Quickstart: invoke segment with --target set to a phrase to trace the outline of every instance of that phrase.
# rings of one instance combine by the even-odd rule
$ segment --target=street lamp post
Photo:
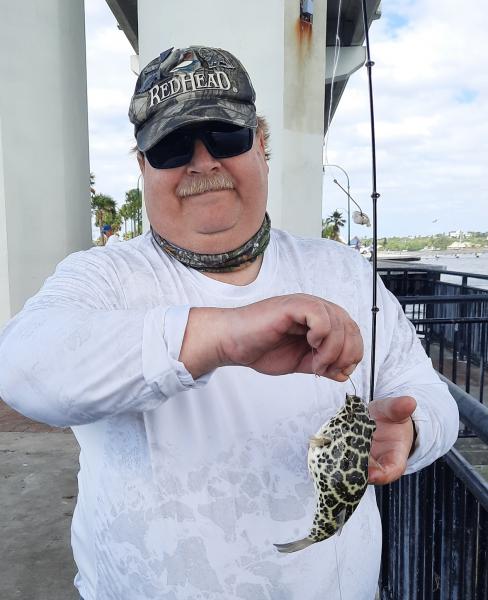
[[[352,197],[349,192],[344,189],[336,179],[332,180],[343,192],[347,194],[348,198],[348,202],[351,201],[355,204],[359,210],[359,216],[363,218],[365,222],[358,223],[361,224],[368,224],[369,227],[369,217],[364,213],[363,212],[360,206]],[[353,216],[354,218],[354,213]]]
[[[348,247],[350,244],[350,182],[349,177],[347,173],[341,166],[334,164],[326,164],[322,166],[325,171],[325,167],[334,167],[342,171],[346,177],[347,181],[347,191],[346,193],[348,197]],[[336,179],[334,182],[337,183]],[[340,185],[341,189],[344,189],[341,187]]]

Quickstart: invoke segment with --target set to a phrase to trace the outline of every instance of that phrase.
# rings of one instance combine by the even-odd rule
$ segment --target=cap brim
[[[257,117],[254,105],[229,102],[221,99],[217,105],[214,100],[211,104],[206,105],[202,99],[197,100],[188,100],[183,103],[177,103],[169,111],[167,107],[162,115],[157,113],[140,128],[136,135],[137,145],[140,151],[145,152],[174,130],[189,124],[208,121],[218,121],[230,123],[243,127],[257,128]]]

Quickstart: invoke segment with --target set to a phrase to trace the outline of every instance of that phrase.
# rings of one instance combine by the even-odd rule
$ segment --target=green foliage
[[[122,216],[120,215],[120,211],[118,211],[114,219],[111,224],[113,232],[116,233],[120,231],[122,223]]]
[[[383,249],[390,251],[402,251],[404,250],[417,252],[425,249],[440,250],[446,250],[454,242],[459,240],[443,233],[429,236],[401,237],[394,237],[379,239],[379,243]],[[474,232],[463,238],[463,241],[471,247],[488,247],[488,233]],[[364,238],[361,240],[363,245],[367,246],[372,244],[372,238]]]
[[[332,226],[331,224],[327,225],[326,224],[325,220],[323,220],[322,223],[322,232],[321,237],[331,239],[331,237],[333,233]]]
[[[331,239],[336,241],[340,241],[340,227],[343,227],[345,225],[346,221],[341,212],[336,209],[326,220],[322,222],[322,237]]]
[[[125,202],[119,210],[119,214],[124,222],[125,228],[125,235],[127,236],[134,237],[142,233],[142,195],[140,190],[136,189],[132,189],[126,192],[126,198]],[[127,231],[127,224],[130,224],[130,235]]]
[[[91,207],[92,213],[95,219],[95,224],[100,230],[100,238],[95,242],[99,245],[104,245],[104,237],[102,233],[102,229],[104,225],[110,225],[114,232],[119,232],[123,225],[124,228],[124,240],[142,234],[142,195],[140,190],[134,188],[126,192],[125,197],[125,202],[118,211],[117,209],[116,202],[111,196],[96,193],[95,188],[95,175],[90,172],[90,185]]]
[[[90,172],[90,194],[92,198],[96,193],[95,188],[95,174]]]
[[[91,206],[92,212],[95,217],[95,223],[97,227],[102,227],[106,224],[110,225],[114,222],[117,213],[116,204],[112,197],[102,194],[94,194],[91,198]]]

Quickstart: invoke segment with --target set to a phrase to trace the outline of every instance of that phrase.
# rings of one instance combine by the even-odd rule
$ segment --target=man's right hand
[[[318,297],[304,294],[293,294],[284,296],[274,297],[242,307],[228,309],[218,308],[191,308],[179,359],[195,379],[219,366],[232,365],[247,366],[265,374],[278,375],[293,373],[313,373],[341,382],[345,381],[363,357],[363,343],[359,328],[342,307]]]

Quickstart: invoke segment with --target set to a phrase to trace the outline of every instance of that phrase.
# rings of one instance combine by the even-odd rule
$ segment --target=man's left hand
[[[414,439],[414,427],[411,416],[417,406],[414,398],[409,396],[401,396],[375,400],[369,404],[370,415],[376,422],[376,430],[373,436],[369,465],[369,483],[381,485],[387,484],[400,478],[406,470],[407,462]]]

